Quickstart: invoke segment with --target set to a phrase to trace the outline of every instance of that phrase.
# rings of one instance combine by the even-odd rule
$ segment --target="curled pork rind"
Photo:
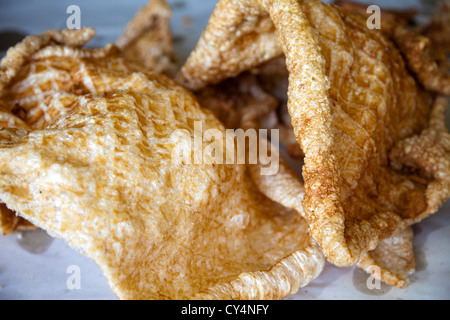
[[[390,151],[407,138],[420,134],[429,124],[433,100],[433,95],[422,87],[409,72],[399,50],[383,31],[368,29],[364,18],[319,1],[275,0],[220,0],[205,31],[177,79],[187,87],[196,90],[236,75],[249,68],[280,54],[279,49],[285,54],[287,68],[290,74],[288,107],[296,136],[305,155],[303,171],[306,192],[303,205],[313,238],[319,242],[327,258],[337,266],[349,266],[357,264],[365,253],[374,250],[381,241],[402,231],[436,211],[450,195],[446,182],[433,183],[434,181],[414,177],[406,170],[391,166]],[[268,26],[262,31],[248,29],[248,20],[254,26],[268,19],[273,22],[274,30]],[[249,33],[256,42],[252,50],[243,48]],[[271,39],[269,49],[260,46],[258,40],[263,36]],[[420,167],[426,163],[416,163],[413,169],[420,174],[427,171]],[[449,158],[449,152],[445,149],[438,157]],[[448,171],[448,164],[438,160],[445,167],[438,170]],[[272,37],[279,39],[277,45]],[[434,172],[437,168],[428,168]]]
[[[95,31],[91,28],[85,28],[78,31],[66,30],[62,31],[50,30],[38,36],[30,36],[20,44],[10,49],[0,65],[0,128],[43,128],[60,116],[65,111],[60,108],[63,104],[55,103],[60,97],[57,92],[68,83],[69,74],[63,72],[57,68],[46,68],[44,60],[39,63],[30,63],[27,70],[22,70],[22,65],[40,48],[57,44],[66,44],[68,49],[74,47],[81,47],[95,35]],[[0,230],[3,235],[14,233],[18,231],[37,228],[2,204],[0,212]],[[49,102],[53,98],[55,101],[49,109]],[[12,84],[12,79],[16,80]]]
[[[225,135],[225,129],[213,114],[201,108],[192,94],[164,76],[150,73],[144,68],[132,64],[111,46],[105,49],[92,50],[51,44],[34,35],[35,40],[44,45],[28,47],[29,39],[18,45],[14,51],[21,63],[15,65],[14,73],[7,68],[1,71],[9,74],[3,88],[15,88],[32,102],[38,94],[33,88],[34,66],[44,66],[39,69],[50,83],[61,75],[70,75],[66,84],[57,91],[61,99],[48,99],[45,110],[65,110],[43,129],[5,129],[0,138],[0,199],[7,207],[53,236],[64,239],[72,247],[95,261],[99,266],[116,295],[122,299],[280,299],[295,292],[319,275],[324,265],[322,252],[309,235],[307,222],[300,216],[302,192],[288,197],[283,184],[270,182],[280,179],[279,175],[253,179],[257,165],[215,164],[206,149],[211,143],[187,148],[194,141],[194,132],[201,134],[208,130]],[[291,176],[281,162],[280,174]],[[223,143],[229,151],[236,146]],[[30,112],[24,104],[27,118]],[[220,145],[221,138],[213,142]],[[180,152],[188,156],[177,157]],[[9,92],[11,98],[17,93]]]
[[[249,72],[245,72],[238,77],[226,80],[217,85],[207,87],[196,94],[202,106],[214,112],[227,128],[248,128],[259,129],[264,128],[268,125],[273,129],[279,130],[280,143],[286,146],[289,156],[297,160],[292,166],[301,166],[303,156],[297,152],[292,152],[294,144],[300,150],[292,129],[279,123],[273,109],[278,104],[278,108],[282,107],[285,93],[280,92],[284,86],[279,84],[285,81],[284,76],[288,77],[283,70],[285,64],[280,64],[282,59],[277,58]],[[408,227],[405,231],[382,241],[375,250],[366,253],[358,264],[360,268],[372,274],[373,277],[387,284],[403,288],[410,284],[409,278],[415,271],[415,260],[413,244],[413,235],[412,228]],[[299,180],[287,172],[283,173],[279,171],[277,180],[271,179],[267,181],[261,180],[261,175],[254,175],[254,180],[258,181],[263,190],[282,190],[286,194],[274,196],[270,193],[265,194],[288,207],[292,207],[303,213],[303,208],[296,207],[294,203],[290,203],[285,199],[295,199],[298,194],[304,194],[304,189]]]
[[[164,0],[150,0],[147,5],[140,9],[133,19],[128,23],[121,36],[117,39],[116,44],[126,58],[141,64],[154,72],[166,74],[173,77],[176,73],[176,56],[174,50],[172,34],[170,28],[170,19],[172,15],[172,11],[168,3]]]
[[[410,276],[415,273],[416,265],[413,244],[413,232],[412,227],[409,227],[402,232],[382,241],[375,250],[366,253],[358,263],[358,267],[370,273],[379,280],[392,286],[403,288],[410,284]]]

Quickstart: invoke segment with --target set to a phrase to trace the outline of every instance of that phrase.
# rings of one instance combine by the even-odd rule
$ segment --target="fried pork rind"
[[[147,5],[140,9],[133,19],[128,23],[121,36],[117,39],[116,44],[122,51],[124,56],[132,61],[138,62],[154,72],[163,73],[170,76],[174,76],[177,70],[176,57],[173,45],[173,39],[170,27],[170,20],[172,15],[172,11],[169,4],[164,0],[150,0]]]
[[[443,1],[439,1],[437,7],[436,12],[430,23],[424,29],[421,33],[425,36],[430,39],[433,48],[432,53],[433,57],[437,60],[438,63],[444,64],[448,69],[448,56],[450,53],[450,1],[445,0]]]
[[[14,212],[8,209],[5,204],[0,204],[0,232],[3,236],[15,233],[18,231],[32,230],[37,228],[35,226],[26,220],[21,217],[17,216]]]
[[[398,26],[393,33],[393,38],[399,47],[406,59],[408,66],[423,86],[429,90],[439,94],[450,95],[449,55],[450,53],[450,1],[439,1],[436,9],[436,13],[428,25],[411,28],[404,26]]]
[[[247,7],[238,1],[218,1],[210,19],[210,22],[200,38],[196,48],[189,58],[188,63],[184,64],[182,72],[177,75],[179,82],[195,91],[211,84],[216,84],[226,79],[236,77],[242,72],[260,64],[283,53],[281,46],[277,40],[275,28],[268,14],[256,7]]]
[[[0,138],[0,199],[9,208],[54,236],[64,239],[72,247],[94,260],[100,267],[115,294],[122,299],[280,299],[292,294],[319,275],[324,265],[324,258],[318,246],[309,236],[307,223],[299,213],[302,194],[296,193],[289,199],[281,184],[276,191],[273,183],[279,176],[268,176],[254,181],[252,171],[259,166],[207,164],[212,155],[206,152],[206,145],[189,149],[196,127],[195,122],[200,122],[204,133],[208,128],[224,134],[226,130],[213,114],[201,108],[193,95],[163,75],[150,73],[145,68],[132,64],[114,49],[92,50],[62,46],[36,46],[30,49],[22,43],[15,52],[21,61],[5,88],[20,87],[31,102],[37,93],[33,89],[33,65],[44,66],[42,72],[58,69],[57,73],[50,73],[47,80],[68,73],[71,81],[57,93],[71,99],[49,99],[47,109],[67,110],[43,129],[6,129]],[[186,157],[175,157],[182,151],[196,161],[199,152],[204,152],[202,164],[190,164]],[[295,205],[296,210],[278,203],[289,201]],[[289,174],[281,163],[282,174]],[[188,135],[173,135],[177,130]]]
[[[450,135],[445,123],[445,115],[448,104],[448,98],[444,97],[438,97],[435,102],[433,108],[428,127],[419,134],[399,142],[391,152],[390,156],[392,167],[399,171],[403,171],[411,177],[411,180],[415,180],[428,185],[426,192],[427,199],[429,199],[429,212],[434,212],[438,210],[441,203],[443,203],[450,197]]]
[[[68,50],[73,47],[81,47],[95,35],[95,31],[89,27],[81,30],[66,30],[62,31],[50,30],[38,36],[31,36],[17,46],[10,49],[0,65],[0,128],[44,128],[47,124],[52,122],[59,117],[60,113],[65,111],[58,108],[63,105],[55,101],[63,98],[58,95],[59,90],[67,84],[70,75],[62,73],[58,68],[46,68],[44,63],[31,63],[28,70],[21,70],[22,65],[36,51],[41,48],[58,44],[65,44]],[[0,231],[4,235],[35,228],[32,224],[17,215],[2,204],[0,212]],[[48,106],[51,99],[55,100],[50,109]],[[15,84],[10,82],[15,78]]]
[[[254,69],[250,72],[245,72],[238,77],[226,80],[217,85],[207,87],[197,93],[200,104],[204,107],[213,111],[219,119],[223,121],[227,128],[247,128],[260,129],[271,123],[271,129],[279,129],[280,143],[286,146],[290,157],[296,160],[296,165],[300,165],[303,156],[294,135],[292,127],[283,126],[273,115],[274,106],[282,107],[284,103],[283,83],[287,80],[287,71],[285,71],[284,56],[272,60]],[[402,288],[410,284],[409,278],[415,271],[415,260],[413,246],[413,234],[410,226],[403,232],[382,241],[376,249],[363,255],[357,266],[371,274],[375,269],[374,276],[385,283]],[[276,180],[262,180],[263,176],[257,174],[257,168],[252,168],[253,178],[263,190],[269,190],[266,194],[269,198],[274,199],[285,206],[295,209],[300,212],[304,212],[299,201],[292,201],[287,199],[296,199],[296,195],[304,195],[304,187],[291,171],[283,168],[284,172],[278,172]],[[282,194],[275,195],[270,192],[278,192],[282,189]],[[299,147],[294,150],[293,145]],[[269,91],[273,96],[264,91]]]
[[[278,130],[280,143],[284,146],[289,156],[295,159],[302,159],[303,155],[293,131],[290,117],[287,110],[287,94],[288,74],[286,69],[284,56],[280,56],[241,74],[234,78],[227,79],[215,85],[210,85],[195,93],[202,107],[209,109],[229,128],[235,129],[242,128],[267,129],[270,137],[271,130]]]
[[[438,61],[432,53],[433,48],[432,43],[429,38],[428,38],[408,29],[399,27],[395,31],[394,37],[402,52],[404,52],[409,67],[419,80],[428,90],[445,95],[450,95],[450,77],[448,74],[448,64],[446,60],[444,69],[440,68]]]
[[[235,129],[242,128],[248,128],[259,129],[264,121],[275,111],[278,105],[278,101],[268,93],[263,90],[254,76],[249,73],[245,73],[234,79],[229,79],[215,86],[210,86],[201,91],[196,94],[201,105],[210,110],[222,121],[227,128]]]
[[[382,31],[390,35],[394,32],[395,28],[399,26],[406,26],[414,24],[416,15],[418,14],[418,10],[413,8],[399,10],[395,9],[386,8],[382,8],[380,22]],[[369,5],[350,1],[340,0],[336,0],[332,3],[350,12],[358,14],[368,19],[373,13],[368,12],[368,6]]]
[[[357,264],[365,253],[374,250],[381,241],[402,231],[436,211],[450,195],[445,183],[438,184],[414,178],[409,174],[391,166],[390,152],[400,142],[423,131],[427,127],[431,114],[432,95],[423,89],[409,73],[399,50],[383,32],[368,29],[365,19],[319,1],[275,0],[221,0],[200,40],[177,79],[190,89],[197,90],[208,84],[222,81],[279,54],[278,50],[266,50],[256,44],[251,53],[234,44],[242,42],[241,35],[257,33],[254,38],[258,39],[258,29],[245,29],[246,21],[272,20],[280,46],[286,57],[286,63],[289,74],[288,107],[296,136],[305,155],[303,171],[306,192],[303,204],[313,239],[317,240],[329,261],[338,266],[349,266]],[[444,151],[444,157],[449,157],[448,151]],[[271,49],[278,47],[272,42]]]
[[[409,278],[415,271],[416,267],[413,244],[413,231],[411,227],[409,227],[397,235],[391,237],[380,242],[376,249],[363,255],[362,260],[357,264],[360,268],[372,274],[380,280],[392,286],[403,288],[410,284]],[[374,270],[374,267],[378,267],[380,270]]]

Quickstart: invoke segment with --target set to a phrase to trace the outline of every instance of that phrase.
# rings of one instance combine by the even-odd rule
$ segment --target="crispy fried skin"
[[[270,18],[276,31],[270,33],[270,38],[277,36],[279,44],[286,57],[286,63],[289,74],[288,107],[296,136],[305,155],[303,171],[306,192],[303,205],[313,238],[319,242],[328,259],[337,266],[350,266],[359,262],[363,254],[374,249],[382,240],[394,235],[436,211],[448,197],[443,183],[437,187],[431,182],[416,179],[390,166],[390,152],[401,141],[421,133],[427,126],[430,119],[432,96],[410,75],[401,53],[385,33],[367,28],[365,19],[319,1],[273,0],[221,0],[218,5],[200,41],[177,78],[182,84],[196,91],[208,84],[222,81],[279,54],[279,50],[268,50],[256,45],[251,53],[240,47],[241,35],[259,31],[242,29],[246,22]],[[270,49],[278,47],[271,44]],[[269,36],[267,32],[260,35]]]
[[[202,106],[214,112],[227,128],[237,129],[242,128],[267,129],[269,136],[274,129],[278,131],[280,143],[286,148],[288,155],[294,159],[303,159],[303,154],[294,134],[287,108],[287,93],[288,75],[284,61],[284,57],[280,56],[265,63],[234,78],[227,79],[215,85],[208,86],[194,93]]]
[[[448,56],[450,53],[450,1],[445,0],[443,1],[439,1],[437,7],[436,12],[428,26],[426,26],[422,32],[424,36],[425,36],[431,40],[433,49],[432,55],[442,62],[447,62],[446,66],[448,67]]]
[[[278,175],[253,180],[249,166],[208,164],[212,157],[206,150],[207,145],[187,147],[192,141],[194,132],[203,133],[210,129],[225,135],[225,128],[212,113],[201,108],[192,94],[163,75],[150,73],[145,68],[131,63],[112,48],[93,50],[51,45],[23,49],[22,65],[15,65],[15,75],[5,87],[23,90],[8,91],[7,95],[23,102],[27,117],[33,109],[66,110],[42,129],[6,129],[0,133],[0,199],[11,209],[52,235],[64,239],[72,247],[94,260],[102,270],[113,291],[122,299],[281,299],[295,292],[319,275],[324,265],[324,257],[318,245],[310,238],[307,224],[299,213],[302,194],[297,192],[290,199],[284,189],[287,185],[271,183]],[[57,93],[65,99],[49,99],[45,109],[39,104],[26,104],[39,94],[32,80],[47,72],[49,83],[67,73],[71,79]],[[191,164],[188,159],[195,160],[198,152],[204,152],[201,164]],[[195,122],[201,123],[203,132],[198,132]],[[225,144],[228,151],[236,146]],[[283,176],[291,173],[281,168]],[[178,157],[187,151],[188,158]],[[173,135],[177,131],[188,135]]]
[[[429,90],[441,94],[450,95],[450,77],[448,74],[448,62],[445,60],[445,68],[440,68],[439,59],[436,59],[433,44],[430,39],[413,31],[399,26],[395,31],[394,36],[396,42],[405,56],[409,67],[416,76],[423,86]]]
[[[381,30],[387,34],[391,35],[397,26],[407,26],[414,23],[414,19],[418,13],[418,10],[413,8],[399,10],[386,8],[381,8],[381,17],[380,21],[381,25]],[[336,0],[332,3],[352,13],[360,15],[366,19],[370,17],[373,13],[367,10],[369,5],[350,1],[340,0]]]
[[[122,51],[124,56],[130,60],[141,64],[156,73],[163,73],[170,76],[174,76],[177,68],[172,35],[170,27],[170,20],[172,15],[172,11],[169,4],[164,0],[150,0],[147,5],[141,8],[132,20],[128,23],[121,36],[116,40],[116,44]]]
[[[84,28],[80,30],[66,30],[62,31],[50,30],[38,36],[30,36],[22,42],[9,50],[6,56],[0,63],[0,128],[43,128],[49,123],[53,122],[65,110],[60,110],[58,103],[54,103],[52,108],[47,108],[49,99],[60,99],[57,94],[58,90],[64,87],[67,80],[68,74],[57,73],[59,69],[47,70],[44,65],[30,64],[29,70],[23,70],[22,65],[39,49],[57,44],[67,45],[67,51],[74,47],[81,47],[95,35],[95,31],[90,28]],[[9,209],[1,203],[0,218],[0,231],[4,236],[19,231],[37,228],[30,223]],[[51,83],[44,79],[52,79]],[[14,78],[15,83],[11,84]]]
[[[410,276],[415,272],[416,266],[413,244],[413,231],[411,227],[409,227],[400,233],[382,241],[375,250],[369,252],[363,255],[362,260],[358,263],[358,267],[370,273],[379,280],[392,286],[404,288],[410,284]],[[374,270],[373,267],[378,267],[380,270]]]

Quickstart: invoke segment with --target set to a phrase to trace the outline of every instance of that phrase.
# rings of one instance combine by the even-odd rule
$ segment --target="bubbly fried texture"
[[[413,244],[413,231],[411,227],[409,227],[402,232],[380,242],[376,249],[363,255],[362,260],[358,263],[358,267],[370,273],[379,280],[392,286],[403,288],[410,284],[409,278],[415,271],[416,267]],[[374,272],[374,266],[379,267],[379,272]]]
[[[284,126],[272,117],[276,99],[279,108],[283,104],[284,96],[280,91],[284,89],[282,84],[287,76],[285,72],[284,58],[280,57],[270,61],[249,72],[245,72],[236,78],[228,79],[217,85],[207,87],[197,93],[200,104],[204,107],[213,111],[227,128],[247,128],[260,129],[271,123],[270,129],[279,129],[280,143],[286,146],[290,157],[297,160],[295,165],[300,165],[303,155],[295,138],[292,127]],[[370,273],[378,266],[377,272],[373,274],[379,280],[389,285],[404,288],[410,284],[409,278],[415,271],[415,260],[413,246],[413,235],[411,227],[403,232],[382,241],[376,249],[363,255],[358,267]],[[303,208],[296,203],[285,199],[295,199],[296,194],[304,194],[303,185],[287,170],[277,173],[277,179],[268,181],[271,185],[266,184],[257,173],[257,169],[253,169],[253,179],[260,182],[262,189],[271,191],[282,190],[286,193],[275,195],[268,191],[266,195],[287,207],[291,207],[303,213]],[[264,91],[263,88],[270,92],[273,96]]]
[[[381,15],[380,22],[382,31],[390,35],[394,32],[395,28],[399,26],[406,26],[414,23],[414,19],[418,13],[418,10],[413,8],[399,10],[397,9],[385,8],[381,8]],[[341,0],[336,0],[332,3],[350,12],[361,15],[367,19],[374,13],[368,12],[368,5],[351,1]]]
[[[442,62],[447,62],[447,68],[448,66],[448,56],[450,53],[450,1],[446,0],[442,0],[444,1],[439,1],[437,6],[436,11],[429,25],[422,31],[423,35],[430,39],[433,48],[432,53],[436,58]]]
[[[286,146],[289,156],[297,160],[295,165],[300,165],[303,155],[295,138],[292,127],[284,126],[273,117],[274,100],[276,100],[279,108],[283,104],[284,96],[280,91],[284,87],[279,85],[287,75],[283,70],[285,66],[283,57],[274,59],[250,72],[246,72],[235,78],[226,80],[217,85],[207,87],[197,93],[200,104],[204,107],[213,111],[224,123],[227,128],[246,128],[261,129],[271,123],[270,129],[279,129],[280,143]],[[403,288],[410,284],[409,278],[415,271],[415,260],[413,246],[413,235],[411,227],[405,231],[382,241],[376,249],[363,255],[358,267],[370,273],[378,266],[377,272],[373,274],[379,280],[392,286]],[[295,199],[295,195],[304,194],[303,185],[287,170],[277,173],[277,180],[261,181],[261,176],[257,173],[257,169],[252,169],[254,181],[258,181],[263,190],[269,190],[266,195],[287,207],[291,207],[303,213],[303,208],[296,203],[285,199]],[[283,190],[284,194],[272,195],[277,191]],[[262,89],[268,91],[275,96],[270,95]]]
[[[436,7],[436,12],[431,21],[428,25],[411,28],[404,26],[397,27],[391,35],[399,47],[406,59],[410,69],[416,76],[423,86],[429,90],[440,94],[449,95],[450,93],[449,59],[450,49],[450,1],[439,1]]]
[[[41,93],[34,88],[36,74],[30,70],[50,71],[46,78],[49,85],[67,73],[71,79],[57,93],[66,98],[48,100],[45,110],[66,110],[43,129],[6,129],[0,133],[0,198],[8,207],[54,236],[64,239],[69,245],[92,259],[99,265],[112,289],[120,299],[279,299],[293,293],[319,275],[324,265],[324,258],[317,244],[310,238],[306,221],[300,215],[302,193],[294,193],[290,199],[284,189],[286,185],[278,184],[278,191],[271,186],[278,176],[268,176],[255,180],[249,166],[208,164],[213,156],[206,151],[206,145],[189,149],[199,122],[203,131],[211,129],[224,133],[225,129],[213,114],[202,109],[192,94],[166,77],[133,64],[112,49],[95,51],[58,45],[23,49],[22,66],[16,65],[15,75],[5,87],[22,89],[9,95],[28,102]],[[201,164],[191,164],[187,159],[198,160],[198,151],[203,155]],[[33,110],[24,105],[27,116]],[[293,205],[288,207],[280,204],[288,201]],[[178,156],[188,151],[188,158]],[[173,135],[179,131],[188,135]],[[282,168],[283,175],[291,174]]]
[[[5,204],[0,204],[0,231],[2,235],[8,235],[14,233],[18,231],[30,230],[37,229],[34,225],[29,222],[21,217],[17,216],[14,212],[8,209]]]
[[[196,94],[201,105],[206,108],[214,112],[227,128],[237,129],[240,128],[252,128],[257,129],[261,128],[261,123],[275,111],[278,105],[278,101],[272,96],[263,90],[254,76],[249,73],[245,73],[236,78],[229,79],[215,86],[210,86],[202,90]]]
[[[269,136],[273,129],[278,130],[280,143],[286,148],[288,155],[296,159],[302,159],[303,155],[295,136],[287,109],[287,90],[288,76],[283,55],[267,62],[234,78],[227,79],[215,85],[210,85],[195,93],[200,104],[211,111],[229,128],[235,129],[242,128],[267,129]]]
[[[209,84],[216,84],[228,78],[236,77],[242,72],[260,64],[283,53],[282,49],[276,37],[276,30],[267,13],[254,6],[248,7],[237,1],[228,1],[218,1],[209,22],[192,54],[184,65],[182,71],[177,75],[178,81],[190,89],[195,91],[204,87]]]
[[[1,111],[0,109],[0,128],[4,128],[19,127],[27,128],[28,127],[26,123],[18,117],[11,113],[7,111]]]
[[[81,47],[95,35],[95,31],[89,27],[81,30],[50,30],[38,36],[30,36],[18,45],[10,49],[0,64],[0,128],[43,128],[58,118],[60,113],[65,111],[60,108],[63,104],[53,103],[49,109],[49,101],[63,99],[57,92],[64,87],[70,78],[69,74],[60,72],[57,68],[47,68],[42,64],[30,64],[27,70],[21,70],[22,64],[41,48],[58,44],[66,44],[69,51],[73,47]],[[18,231],[36,228],[18,215],[1,204],[0,217],[0,230],[3,235],[14,233]],[[16,80],[14,85],[12,79]]]
[[[340,8],[317,1],[275,0],[222,0],[218,4],[202,37],[177,79],[190,89],[197,90],[210,83],[216,83],[277,55],[278,51],[265,50],[257,45],[251,55],[244,49],[233,45],[240,41],[246,21],[272,20],[276,32],[269,33],[271,37],[277,35],[279,44],[286,57],[286,63],[289,74],[288,107],[296,136],[305,155],[303,171],[306,192],[303,204],[312,235],[320,244],[329,261],[339,266],[355,265],[366,252],[374,250],[382,240],[398,233],[436,211],[449,196],[445,182],[436,187],[433,182],[415,179],[410,175],[391,166],[390,152],[400,142],[423,131],[429,123],[433,96],[421,86],[409,72],[400,51],[384,32],[367,29],[365,19]],[[246,34],[259,31],[245,29]],[[449,153],[445,150],[442,156],[449,158]]]
[[[428,185],[426,193],[430,204],[427,212],[433,212],[438,210],[441,203],[444,203],[450,196],[450,135],[446,126],[445,118],[446,110],[448,107],[448,98],[444,97],[438,97],[435,102],[433,108],[428,127],[419,134],[399,142],[391,152],[390,157],[392,167],[399,171],[409,175],[411,180],[415,180]]]
[[[150,0],[147,5],[140,9],[133,19],[128,23],[121,36],[116,40],[116,44],[122,51],[124,56],[128,59],[132,61],[138,62],[154,72],[166,74],[170,76],[174,76],[176,72],[176,57],[173,45],[173,39],[170,27],[170,20],[172,15],[172,11],[169,4],[164,0]]]
[[[397,44],[405,55],[409,67],[419,80],[428,90],[445,95],[450,95],[450,77],[448,74],[448,63],[446,60],[445,68],[442,69],[438,63],[434,55],[434,47],[429,38],[408,29],[399,27],[395,31],[394,37]]]

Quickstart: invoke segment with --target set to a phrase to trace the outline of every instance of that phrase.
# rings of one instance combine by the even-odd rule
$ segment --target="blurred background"
[[[0,0],[0,58],[4,55],[7,49],[19,41],[26,35],[40,33],[49,29],[61,29],[66,28],[66,22],[70,14],[66,13],[67,9],[70,5],[80,6],[82,27],[90,26],[96,28],[97,36],[89,43],[89,47],[101,47],[110,42],[114,42],[121,33],[127,23],[148,0],[43,0]],[[174,11],[172,22],[172,27],[178,52],[180,56],[180,60],[183,61],[195,45],[202,31],[206,25],[210,14],[216,4],[216,0],[168,0]],[[361,0],[357,2],[372,4],[377,4],[383,7],[398,8],[412,7],[421,9],[422,15],[427,15],[432,10],[435,0],[398,0],[394,1],[388,0]]]

